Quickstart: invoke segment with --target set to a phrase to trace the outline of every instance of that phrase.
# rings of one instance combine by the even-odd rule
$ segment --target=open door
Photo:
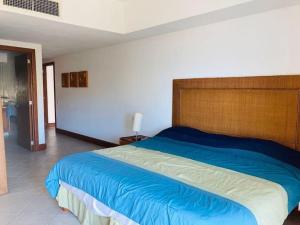
[[[16,75],[18,82],[18,87],[16,100],[17,122],[17,132],[18,130],[17,138],[18,144],[27,149],[32,150],[33,143],[32,121],[31,123],[32,117],[32,102],[30,98],[31,82],[29,74],[30,72],[30,60],[28,54],[23,54],[15,57],[15,69]]]
[[[51,62],[43,64],[43,88],[44,94],[43,92],[44,106],[44,118],[45,128],[57,127],[56,126],[56,115],[55,86],[55,66],[54,62]]]

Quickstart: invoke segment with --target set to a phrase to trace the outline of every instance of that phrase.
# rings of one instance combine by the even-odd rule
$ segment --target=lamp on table
[[[143,114],[141,113],[136,113],[134,114],[133,123],[133,131],[135,132],[136,140],[137,142],[139,137],[138,133],[141,131],[142,122]]]

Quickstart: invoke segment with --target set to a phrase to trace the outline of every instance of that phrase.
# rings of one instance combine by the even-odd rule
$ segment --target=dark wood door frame
[[[32,101],[32,106],[30,110],[31,117],[32,123],[32,138],[33,140],[32,151],[39,151],[47,149],[45,144],[39,144],[38,123],[38,115],[37,94],[37,88],[36,67],[36,58],[35,49],[23,48],[19,47],[9,46],[0,45],[0,50],[16,52],[21,53],[26,53],[28,57],[28,66],[29,86],[29,100]]]
[[[46,68],[47,66],[51,66],[52,64],[53,68],[53,81],[54,87],[53,85],[54,91],[54,99],[55,115],[55,129],[56,127],[57,122],[56,118],[57,120],[56,111],[56,87],[55,82],[56,84],[55,79],[55,63],[53,62],[47,62],[49,63],[44,63],[43,66],[43,76],[47,75],[46,74]],[[48,91],[46,86],[46,94],[44,91],[44,99],[49,97],[48,96]],[[47,120],[47,123],[48,123],[48,111],[44,114],[46,114],[47,118],[44,120]],[[45,101],[44,104],[44,109],[47,109],[48,110],[48,105],[45,106]],[[46,124],[45,128],[46,127],[49,127],[49,124]],[[47,78],[46,81],[43,82],[47,85]],[[47,103],[48,103],[48,99],[47,99]],[[45,77],[44,78],[45,80]]]

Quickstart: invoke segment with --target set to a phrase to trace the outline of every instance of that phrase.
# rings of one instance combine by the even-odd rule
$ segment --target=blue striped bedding
[[[86,192],[112,209],[126,216],[137,223],[142,225],[196,225],[273,225],[282,224],[284,221],[277,221],[267,224],[265,218],[259,217],[253,208],[236,200],[245,198],[248,196],[239,196],[231,198],[235,193],[219,192],[208,189],[206,185],[198,186],[181,178],[185,171],[170,171],[176,175],[172,176],[168,173],[163,173],[159,165],[157,170],[151,169],[153,165],[147,165],[147,159],[143,164],[133,163],[135,159],[129,153],[140,153],[153,156],[159,163],[159,156],[170,158],[170,162],[187,162],[206,171],[213,168],[219,172],[231,174],[249,179],[277,188],[274,192],[286,194],[287,202],[282,204],[287,213],[292,211],[297,205],[300,200],[300,173],[299,164],[300,154],[275,143],[254,139],[242,139],[208,134],[189,128],[177,127],[167,129],[156,136],[147,140],[135,143],[130,146],[118,148],[101,152],[93,152],[81,153],[68,156],[56,163],[49,173],[45,183],[50,195],[55,198],[59,189],[59,181],[63,181]],[[272,199],[268,199],[264,210],[271,213],[277,206],[272,206]],[[288,155],[292,155],[293,159],[286,157],[280,157],[280,150],[286,150]],[[175,167],[176,163],[169,168]],[[163,168],[163,160],[161,164]]]

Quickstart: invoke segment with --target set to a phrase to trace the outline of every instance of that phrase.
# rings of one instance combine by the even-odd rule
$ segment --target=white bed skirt
[[[120,213],[113,210],[90,195],[81,190],[70,185],[64,182],[60,181],[61,189],[65,189],[59,192],[57,199],[59,206],[69,209],[74,215],[78,217],[82,224],[87,225],[95,225],[93,224],[84,224],[84,219],[85,215],[76,215],[77,214],[81,214],[77,208],[81,207],[85,207],[89,214],[92,214],[98,217],[101,217],[103,221],[109,220],[110,222],[108,224],[121,225],[138,225],[138,224]],[[81,204],[76,204],[73,199],[67,199],[69,198],[73,198],[75,197]],[[66,191],[72,194],[74,196],[69,196]],[[103,222],[105,223],[103,225],[107,224],[107,222]],[[98,223],[97,225],[99,225],[99,221]]]

